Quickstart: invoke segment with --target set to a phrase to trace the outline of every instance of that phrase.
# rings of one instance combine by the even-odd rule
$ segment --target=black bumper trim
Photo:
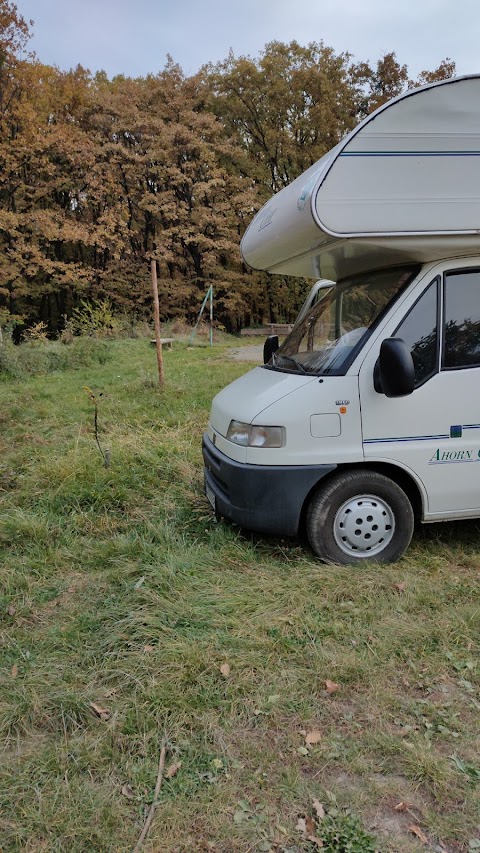
[[[216,513],[247,529],[268,534],[297,535],[302,509],[307,496],[320,480],[336,468],[336,464],[293,466],[264,465],[260,466],[236,462],[219,451],[213,444],[208,435],[204,433],[202,445],[205,468],[205,481],[214,494],[216,501]]]

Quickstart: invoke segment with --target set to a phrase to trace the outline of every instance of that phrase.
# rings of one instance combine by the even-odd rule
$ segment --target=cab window
[[[395,332],[395,336],[404,340],[411,352],[415,370],[415,387],[419,386],[436,373],[438,368],[438,279],[435,279],[417,301]]]
[[[463,270],[445,274],[444,286],[444,309],[443,352],[442,365],[444,369],[455,369],[480,366],[480,270]]]

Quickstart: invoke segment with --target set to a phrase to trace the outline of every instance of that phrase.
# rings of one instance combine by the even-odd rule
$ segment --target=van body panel
[[[327,377],[321,382],[316,377],[312,383],[299,385],[295,393],[281,398],[262,411],[253,421],[254,424],[284,426],[286,434],[286,447],[265,449],[258,447],[247,447],[247,462],[254,465],[269,464],[288,466],[293,465],[316,465],[337,463],[341,460],[352,462],[359,462],[363,459],[358,381],[358,376],[354,375]],[[311,417],[324,414],[336,416],[340,431],[334,436],[313,436],[311,429]],[[341,408],[345,408],[345,413],[340,413]]]
[[[423,263],[458,253],[464,255],[480,253],[480,224],[478,218],[480,195],[480,74],[446,80],[408,91],[379,108],[306,172],[274,196],[256,215],[242,239],[241,250],[245,262],[253,268],[289,275],[338,279],[356,272],[414,261]]]
[[[316,377],[272,371],[261,367],[257,367],[226,386],[215,398],[215,405],[212,409],[211,416],[211,425],[214,431],[226,437],[231,420],[236,420],[248,423],[253,423],[256,417],[264,410],[268,409],[273,403],[296,392],[302,387],[316,381]]]
[[[464,78],[408,92],[374,114],[347,139],[316,191],[313,201],[314,213],[320,226],[330,234],[347,235],[357,233],[396,234],[475,231],[478,227],[478,200],[480,196],[480,109],[479,105],[480,81],[476,78]]]

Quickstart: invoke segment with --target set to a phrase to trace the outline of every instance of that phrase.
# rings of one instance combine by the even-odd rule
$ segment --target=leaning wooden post
[[[157,276],[156,259],[151,259],[151,275],[154,306],[154,321],[157,359],[159,380],[160,387],[163,387],[164,383],[164,378],[163,357],[160,328],[160,321],[159,302]]]

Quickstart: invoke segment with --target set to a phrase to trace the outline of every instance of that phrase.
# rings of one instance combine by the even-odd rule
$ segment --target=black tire
[[[325,562],[343,565],[359,564],[366,559],[380,563],[393,563],[403,555],[411,540],[414,527],[414,516],[411,504],[406,494],[396,483],[385,476],[372,471],[355,470],[334,475],[315,492],[309,504],[306,520],[306,529],[308,540],[315,555]]]

